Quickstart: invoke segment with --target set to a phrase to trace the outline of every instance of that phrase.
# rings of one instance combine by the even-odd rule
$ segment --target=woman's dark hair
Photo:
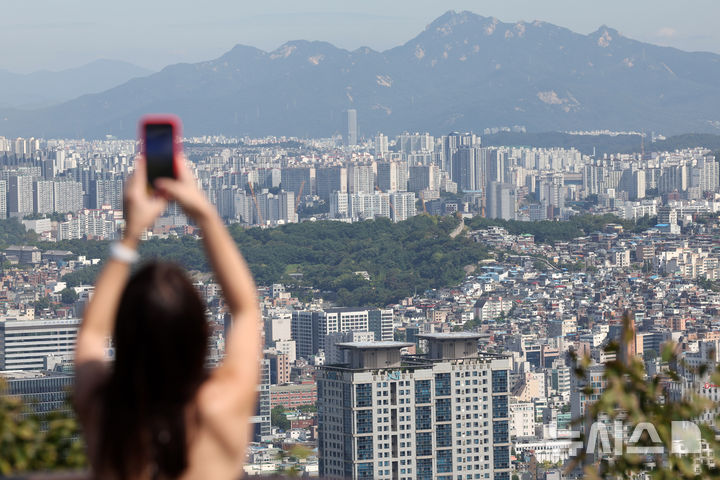
[[[144,266],[132,276],[123,293],[118,310],[114,334],[115,358],[113,370],[104,390],[99,434],[100,438],[99,461],[102,471],[117,472],[120,479],[138,476],[150,468],[152,477],[174,478],[182,474],[187,465],[186,407],[206,377],[205,363],[209,333],[204,304],[182,268],[170,263],[154,262]]]

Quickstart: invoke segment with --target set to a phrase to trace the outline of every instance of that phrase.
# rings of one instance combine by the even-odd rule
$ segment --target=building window
[[[431,384],[430,380],[419,380],[415,382],[415,403],[418,404],[430,403],[431,398],[430,387],[431,389]]]
[[[357,466],[357,474],[359,479],[374,479],[374,471],[372,463],[359,463]]]
[[[360,434],[373,432],[373,419],[372,410],[363,410],[357,412],[357,421],[356,425],[357,427],[356,432]]]
[[[495,469],[505,469],[509,468],[509,447],[505,446],[497,447],[497,446],[493,448],[493,465]]]
[[[417,462],[417,473],[416,480],[432,480],[433,476],[432,459],[419,459]]]
[[[492,373],[492,393],[504,393],[508,391],[507,370],[493,370]]]
[[[436,422],[446,422],[452,420],[451,411],[451,399],[448,398],[444,399],[436,399]]]
[[[493,437],[494,443],[504,443],[508,442],[508,420],[503,420],[501,421],[493,421]]]
[[[373,440],[371,436],[367,436],[365,437],[357,437],[357,444],[358,460],[373,460]]]
[[[435,374],[435,396],[448,396],[451,394],[450,379],[450,374],[448,373]]]
[[[493,418],[506,418],[508,415],[508,396],[498,396],[493,398],[493,403],[492,408],[493,414]]]
[[[437,464],[437,473],[452,473],[452,450],[441,450],[436,452]]]
[[[428,456],[433,454],[432,447],[432,437],[430,432],[426,432],[422,433],[416,433],[416,456]]]
[[[431,421],[432,423],[431,412],[431,406],[420,406],[416,408],[416,424],[415,428],[418,430],[428,430],[432,428]]]
[[[441,424],[436,426],[436,446],[439,448],[452,446],[452,435],[451,424]]]

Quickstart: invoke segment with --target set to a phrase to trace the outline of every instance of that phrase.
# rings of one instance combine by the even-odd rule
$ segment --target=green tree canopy
[[[76,291],[72,288],[66,288],[61,291],[61,301],[66,305],[71,305],[75,303],[78,299],[78,295]]]
[[[291,425],[285,414],[285,410],[283,406],[279,405],[272,408],[271,413],[271,425],[279,428],[283,430],[288,430]]]

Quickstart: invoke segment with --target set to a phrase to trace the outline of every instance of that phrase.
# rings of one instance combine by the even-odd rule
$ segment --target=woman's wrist
[[[193,216],[195,221],[202,227],[203,225],[214,219],[218,216],[217,212],[213,206],[209,201],[205,201],[199,209],[195,213]]]
[[[119,243],[126,247],[131,249],[136,250],[139,243],[140,234],[136,233],[132,230],[126,230],[125,233]]]
[[[110,247],[110,259],[116,260],[122,263],[131,264],[138,262],[140,257],[135,247],[126,243],[120,242],[114,242]]]

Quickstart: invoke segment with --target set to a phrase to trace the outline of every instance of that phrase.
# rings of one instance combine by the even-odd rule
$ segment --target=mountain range
[[[133,138],[138,117],[147,112],[173,112],[183,117],[186,134],[277,135],[316,137],[346,132],[345,110],[357,109],[360,135],[370,136],[379,131],[394,134],[406,130],[438,134],[456,130],[481,132],[485,127],[523,125],[530,131],[592,130],[653,130],[667,134],[689,132],[720,133],[720,54],[692,53],[632,40],[605,25],[587,36],[544,22],[505,23],[468,12],[446,12],[406,44],[381,52],[366,48],[348,51],[323,42],[291,41],[271,52],[239,44],[218,59],[200,63],[171,65],[154,74],[130,80],[106,91],[85,95],[59,105],[35,110],[0,109],[0,136],[32,135],[47,137],[101,137],[107,134]]]
[[[39,71],[26,74],[19,74],[0,69],[0,107],[31,108],[46,107],[73,99],[85,94],[102,92],[111,88],[122,84],[133,78],[146,76],[154,72],[129,63],[120,61],[101,59],[89,63],[79,67],[58,71]]]

